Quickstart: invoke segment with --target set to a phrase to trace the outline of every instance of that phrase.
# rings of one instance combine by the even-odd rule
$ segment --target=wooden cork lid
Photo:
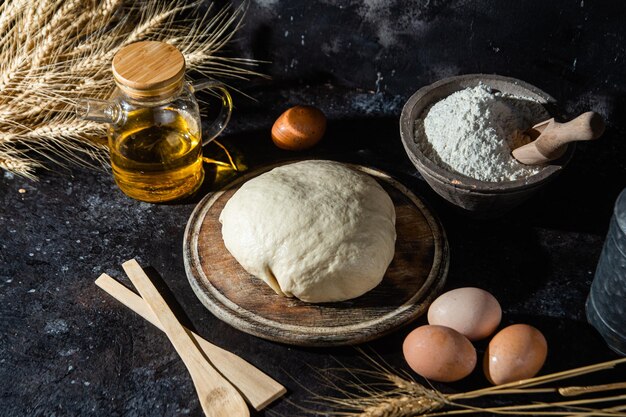
[[[112,69],[115,80],[119,88],[132,97],[139,98],[165,95],[174,91],[179,87],[185,72],[185,60],[183,55],[176,47],[162,42],[152,41],[143,41],[128,45],[120,50],[113,59]]]

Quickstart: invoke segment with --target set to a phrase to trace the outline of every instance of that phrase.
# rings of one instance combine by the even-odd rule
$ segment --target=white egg
[[[454,329],[472,341],[484,339],[493,333],[501,322],[502,311],[500,305],[493,295],[482,289],[471,287],[465,287],[449,291],[438,297],[431,305],[428,311],[428,324],[445,326]]]

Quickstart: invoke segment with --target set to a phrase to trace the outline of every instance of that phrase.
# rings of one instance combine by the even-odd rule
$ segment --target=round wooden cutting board
[[[302,346],[335,346],[361,343],[382,336],[413,320],[421,315],[442,287],[448,272],[449,254],[445,234],[439,222],[412,192],[383,172],[357,165],[349,165],[374,177],[389,194],[395,205],[397,238],[394,258],[379,286],[360,297],[344,302],[309,304],[296,299],[279,296],[261,280],[247,273],[226,249],[222,239],[219,216],[226,202],[244,182],[282,164],[277,164],[251,172],[229,184],[225,189],[209,194],[197,205],[188,222],[183,243],[185,267],[188,278],[197,297],[214,315],[238,329],[265,339]]]

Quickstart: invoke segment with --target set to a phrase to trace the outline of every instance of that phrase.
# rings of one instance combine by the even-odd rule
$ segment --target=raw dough
[[[322,302],[341,301],[357,297],[372,289],[380,283],[394,255],[396,234],[395,229],[395,209],[391,198],[373,178],[337,162],[325,161],[304,161],[276,168],[245,183],[228,201],[220,216],[224,245],[246,271],[264,280],[276,293],[309,302]]]

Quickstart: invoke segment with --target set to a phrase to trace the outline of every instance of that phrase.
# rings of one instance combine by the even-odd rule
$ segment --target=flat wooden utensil
[[[196,343],[215,368],[238,389],[244,398],[255,410],[259,411],[286,393],[285,387],[240,357],[209,342],[189,329],[185,329],[187,333]],[[103,273],[95,282],[97,286],[161,330],[163,327],[150,308],[142,298],[108,275]]]
[[[520,162],[527,165],[539,165],[559,158],[565,153],[567,146],[570,142],[594,140],[600,137],[604,131],[605,125],[601,116],[597,113],[591,111],[582,114],[574,119],[566,123],[558,123],[553,118],[540,123],[525,132],[533,141],[512,151],[513,156]]]
[[[122,266],[130,279],[161,324],[163,329],[186,366],[190,374],[197,392],[201,406],[206,416],[211,417],[249,417],[249,411],[241,395],[224,377],[217,372],[204,357],[187,332],[174,315],[161,295],[135,259],[125,262]]]

